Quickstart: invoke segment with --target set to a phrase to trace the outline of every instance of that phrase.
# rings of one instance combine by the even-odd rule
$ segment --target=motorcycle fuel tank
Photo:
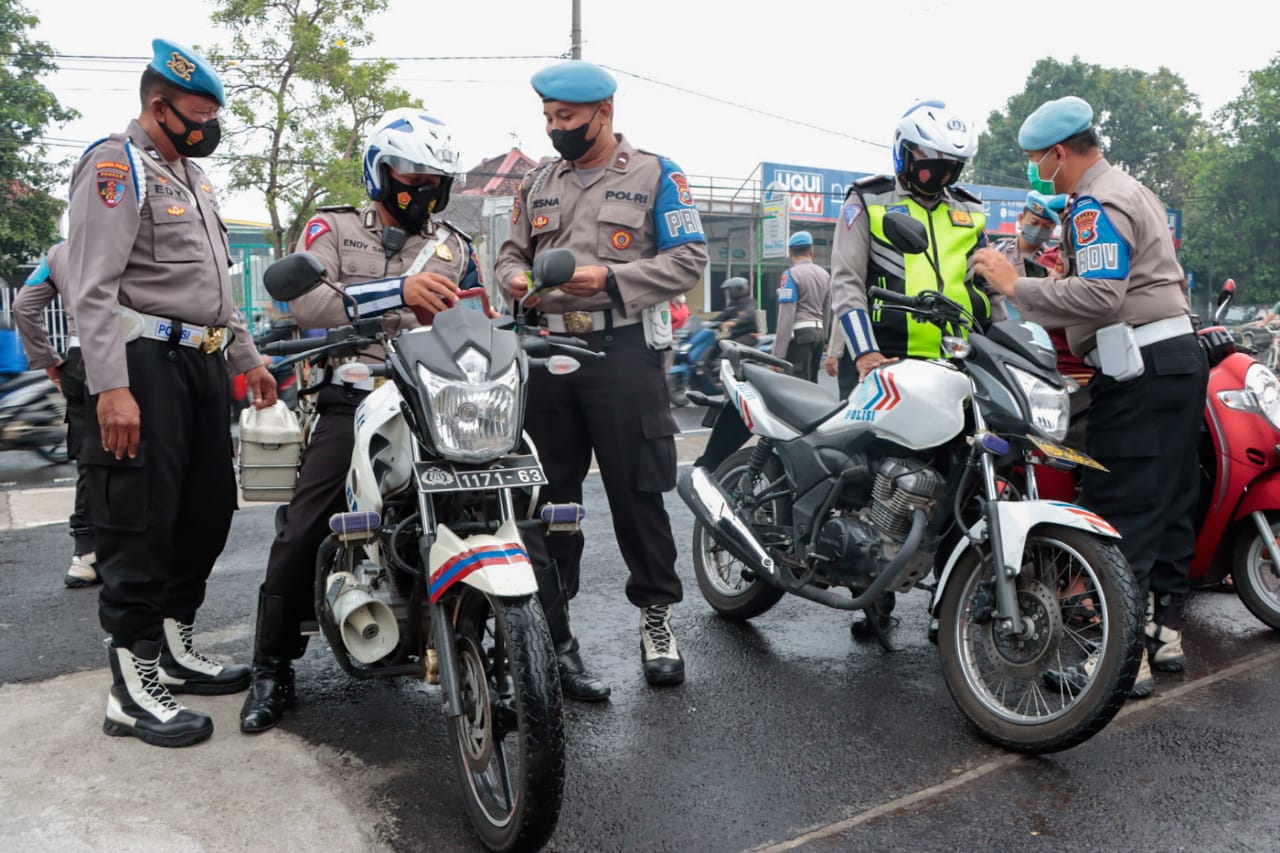
[[[946,443],[965,428],[965,402],[971,394],[971,383],[965,374],[947,364],[915,359],[905,359],[873,370],[856,386],[845,408],[817,429],[819,434],[871,431],[878,437],[910,449],[932,448]]]

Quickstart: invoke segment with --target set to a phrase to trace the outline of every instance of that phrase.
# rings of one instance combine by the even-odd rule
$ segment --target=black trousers
[[[662,493],[674,488],[676,467],[675,435],[678,429],[671,413],[663,366],[663,352],[647,349],[640,324],[580,335],[593,350],[606,353],[602,360],[582,360],[581,369],[567,376],[554,376],[535,368],[530,379],[525,427],[534,442],[549,482],[540,492],[540,503],[582,502],[582,485],[595,455],[600,470],[620,550],[630,573],[625,592],[630,602],[639,607],[680,602],[682,585],[675,570],[676,549]],[[582,534],[545,534],[536,529],[530,531],[530,539],[545,537],[545,543],[529,542],[535,564],[543,550],[556,563],[563,601],[571,600],[578,592],[584,541]],[[563,640],[566,624],[556,625],[555,607],[545,606],[555,639]],[[555,593],[540,588],[544,601]]]
[[[794,331],[787,350],[787,360],[793,364],[792,375],[806,379],[811,382],[816,382],[826,340],[821,328],[802,328]]]
[[[89,523],[87,505],[87,467],[81,459],[79,450],[86,431],[86,400],[88,396],[84,366],[81,350],[78,346],[68,349],[61,371],[61,390],[66,402],[67,442],[68,454],[76,463],[77,475],[73,510],[69,520],[70,533],[75,542],[74,555],[81,556],[95,551],[95,541],[92,527]]]
[[[843,348],[837,363],[837,372],[838,392],[841,399],[847,400],[859,381],[858,371],[854,361],[848,352],[847,348]]]
[[[126,345],[130,390],[141,411],[141,443],[137,457],[119,460],[103,449],[94,396],[87,398],[86,432],[77,457],[86,467],[87,514],[96,534],[97,569],[104,583],[98,600],[101,625],[121,647],[130,647],[138,639],[159,639],[164,617],[191,622],[204,599],[207,578],[224,546],[237,503],[229,420],[229,383],[224,355],[140,338]]]
[[[1189,334],[1143,347],[1144,375],[1122,384],[1100,373],[1088,384],[1090,395],[1086,452],[1109,469],[1109,473],[1086,468],[1082,476],[1081,503],[1113,524],[1122,535],[1120,547],[1131,566],[1145,601],[1148,591],[1157,595],[1156,621],[1174,628],[1183,600],[1190,589],[1189,566],[1195,551],[1194,513],[1198,491],[1198,447],[1209,367],[1195,336]]]
[[[346,511],[345,484],[354,446],[354,415],[356,408],[369,392],[329,385],[318,392],[316,402],[318,417],[303,453],[295,493],[286,509],[283,528],[271,545],[263,590],[265,594],[284,598],[288,625],[272,626],[259,625],[259,647],[270,637],[281,644],[279,648],[259,648],[262,654],[279,657],[296,656],[306,645],[300,643],[299,622],[314,616],[314,585],[317,550],[330,533],[329,520],[332,514]]]

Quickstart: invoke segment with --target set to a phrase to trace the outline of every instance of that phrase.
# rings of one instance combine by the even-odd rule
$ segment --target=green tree
[[[387,61],[353,61],[350,50],[369,44],[365,17],[385,10],[388,0],[220,0],[212,21],[232,32],[230,47],[210,49],[206,53],[222,73],[232,117],[226,143],[234,162],[230,189],[261,191],[271,220],[271,234],[279,252],[291,250],[318,203],[358,203],[364,196],[360,161],[364,137],[370,124],[389,108],[422,104],[389,82],[394,65]]]
[[[1084,63],[1076,56],[1067,64],[1048,58],[1038,61],[1028,76],[1024,90],[1008,99],[1005,110],[990,113],[975,162],[975,181],[1018,186],[1025,183],[1026,156],[1017,143],[1017,133],[1024,119],[1045,101],[1074,94],[1091,103],[1106,158],[1151,188],[1169,206],[1179,206],[1187,193],[1182,165],[1189,144],[1201,127],[1199,99],[1190,92],[1180,76],[1163,67],[1152,73],[1126,68],[1115,69]]]
[[[1188,169],[1192,189],[1184,220],[1186,238],[1184,261],[1205,283],[1203,290],[1212,293],[1227,276],[1235,279],[1239,287],[1239,299],[1247,304],[1280,301],[1280,265],[1275,250],[1280,241],[1280,53],[1267,66],[1250,74],[1240,95],[1214,115],[1220,134],[1197,152]]]
[[[0,136],[0,276],[9,277],[18,265],[43,253],[58,237],[57,221],[64,204],[49,193],[58,180],[55,169],[45,162],[46,150],[39,140],[50,125],[63,123],[75,117],[77,113],[61,106],[52,93],[40,82],[40,78],[57,69],[52,60],[53,52],[48,44],[30,39],[27,35],[39,20],[15,0],[0,0],[0,126],[5,130]]]

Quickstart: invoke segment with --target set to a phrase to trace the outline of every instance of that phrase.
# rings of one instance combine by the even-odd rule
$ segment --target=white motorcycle
[[[565,770],[562,702],[555,654],[520,528],[531,524],[574,524],[582,515],[580,506],[544,506],[535,520],[516,506],[537,506],[536,489],[546,478],[531,445],[522,433],[526,383],[531,367],[565,374],[579,362],[552,349],[596,357],[573,339],[529,335],[517,324],[491,320],[485,313],[460,305],[436,315],[432,326],[388,336],[379,319],[365,319],[316,339],[270,343],[266,352],[296,360],[350,355],[377,342],[388,349],[387,362],[375,365],[351,361],[334,368],[338,378],[350,382],[383,379],[355,411],[355,447],[346,486],[348,510],[329,519],[332,533],[316,556],[315,607],[318,624],[341,668],[353,678],[408,677],[439,681],[450,734],[448,747],[460,779],[468,814],[480,838],[492,850],[538,849],[552,836],[561,806]],[[295,253],[271,266],[264,280],[274,299],[289,300],[325,283],[323,265],[305,253]],[[534,266],[533,291],[563,284],[575,270],[571,253],[563,250],[541,254]]]
[[[694,568],[701,591],[713,608],[731,620],[762,615],[787,592],[844,611],[872,608],[886,591],[930,590],[930,613],[939,620],[938,643],[945,682],[962,712],[984,737],[1010,749],[1043,754],[1077,745],[1102,729],[1121,707],[1139,667],[1141,603],[1115,529],[1096,514],[1064,502],[1036,500],[1035,464],[1098,464],[1060,445],[1068,426],[1068,391],[1047,332],[1034,324],[1004,321],[982,333],[970,313],[935,290],[911,297],[871,287],[883,310],[900,310],[941,327],[947,359],[898,361],[874,369],[844,402],[816,385],[772,370],[787,363],[726,342],[721,375],[728,400],[757,441],[726,459],[713,473],[697,466],[682,475],[678,492],[698,518],[693,537]],[[923,225],[893,212],[885,219],[885,232],[901,252],[920,253],[928,243]]]

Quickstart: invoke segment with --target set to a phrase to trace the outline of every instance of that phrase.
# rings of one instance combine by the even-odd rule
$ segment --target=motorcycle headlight
[[[519,375],[517,361],[502,375],[491,380],[486,378],[490,360],[476,350],[467,348],[458,359],[458,365],[467,380],[463,382],[437,376],[418,365],[419,378],[428,392],[429,426],[435,450],[447,460],[467,463],[485,462],[509,452],[520,439],[518,403]]]
[[[1275,430],[1280,430],[1280,379],[1263,364],[1255,362],[1246,371],[1244,389],[1220,391],[1218,396],[1228,408],[1244,411],[1252,411],[1263,416]]]
[[[1028,413],[1030,422],[1047,436],[1056,441],[1062,441],[1068,432],[1070,411],[1068,391],[1064,388],[1058,388],[1031,374],[1010,365],[1008,369],[1018,383],[1028,404]]]

